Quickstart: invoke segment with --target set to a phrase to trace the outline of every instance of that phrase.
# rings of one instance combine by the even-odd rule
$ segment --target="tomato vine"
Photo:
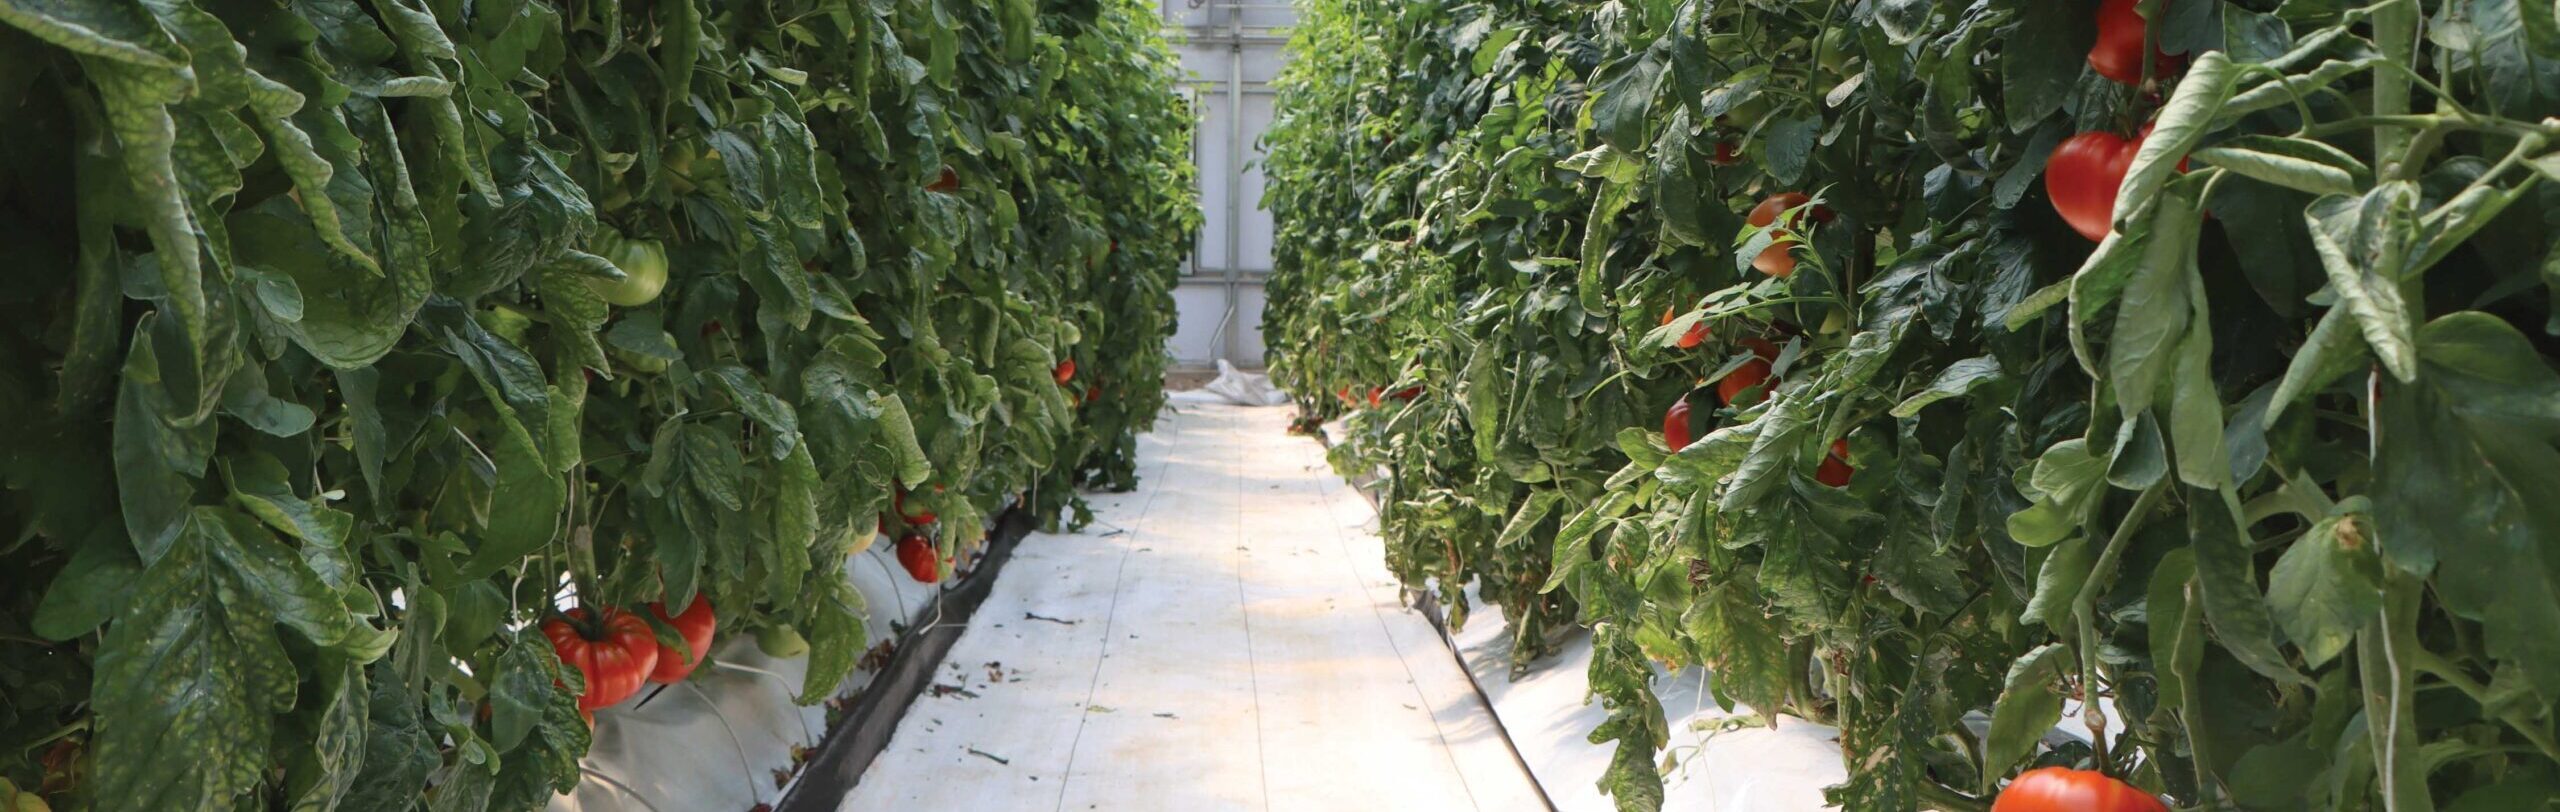
[[[843,563],[880,537],[894,492],[915,492],[935,557],[963,561],[995,512],[1016,503],[1046,522],[1083,520],[1077,489],[1133,484],[1135,437],[1158,413],[1174,280],[1195,223],[1186,111],[1151,6],[1131,0],[788,0],[744,4],[670,0],[288,0],[0,2],[0,103],[14,123],[0,147],[0,223],[13,258],[0,301],[0,554],[0,777],[76,809],[538,809],[577,782],[590,735],[578,698],[630,693],[651,667],[624,660],[607,687],[564,667],[541,626],[570,649],[608,646],[580,617],[610,619],[622,650],[668,652],[657,676],[682,680],[717,628],[810,657],[805,703],[833,695],[869,643]],[[1052,377],[1080,364],[1085,399]]]
[[[2560,688],[2560,514],[2548,496],[2560,483],[2560,254],[2553,245],[2560,27],[2549,5],[2501,0],[1753,0],[1317,0],[1296,32],[1268,162],[1281,249],[1265,324],[1276,374],[1312,417],[1349,416],[1335,459],[1345,470],[1378,471],[1392,569],[1465,620],[1468,582],[1516,626],[1516,660],[1534,663],[1560,623],[1590,628],[1592,690],[1610,714],[1592,738],[1618,746],[1603,786],[1629,810],[1661,805],[1656,755],[1670,737],[1649,685],[1657,664],[1708,666],[1720,702],[1837,725],[1849,777],[1830,796],[1851,809],[1986,809],[2008,779],[2036,766],[2076,766],[2190,808],[2414,810],[2560,795],[2553,706]],[[2068,703],[2086,700],[2086,743],[2043,746]],[[1408,404],[1326,397],[1384,386],[1424,393]]]

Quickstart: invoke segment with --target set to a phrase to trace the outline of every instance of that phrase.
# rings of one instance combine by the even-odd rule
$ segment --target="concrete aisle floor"
[[[1083,533],[1027,537],[936,677],[843,805],[842,810],[1533,810],[1546,808],[1482,701],[1425,618],[1401,605],[1372,526],[1369,505],[1326,467],[1318,444],[1284,433],[1289,410],[1178,404],[1141,443],[1141,489],[1095,496],[1096,522]]]

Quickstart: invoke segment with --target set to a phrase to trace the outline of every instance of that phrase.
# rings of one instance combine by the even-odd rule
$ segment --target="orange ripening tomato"
[[[1802,243],[1788,227],[1781,227],[1773,233],[1775,241],[1754,258],[1753,266],[1766,275],[1782,278],[1792,276],[1798,261],[1792,253],[1793,247]],[[1810,202],[1810,197],[1800,192],[1787,192],[1767,197],[1748,214],[1746,222],[1754,228],[1768,228],[1777,223],[1781,215]],[[1815,222],[1828,223],[1834,218],[1828,207],[1815,207],[1806,214]]]
[[[1668,448],[1675,453],[1688,446],[1694,442],[1694,428],[1691,420],[1692,408],[1685,396],[1675,401],[1666,412],[1663,424],[1663,430]]]
[[[910,531],[899,538],[896,544],[896,557],[903,568],[918,582],[931,584],[940,581],[939,563],[936,551],[931,541],[924,534]]]
[[[698,593],[682,613],[670,617],[663,602],[654,602],[649,605],[650,612],[661,621],[676,629],[685,642],[687,651],[681,651],[659,644],[656,665],[649,677],[650,681],[668,684],[682,681],[699,666],[715,638],[718,621],[706,596]]]
[[[1366,399],[1367,403],[1370,408],[1376,408],[1380,406],[1383,392],[1379,387],[1370,387],[1366,393]]]
[[[2167,807],[2153,796],[2103,773],[2052,766],[2028,771],[2010,783],[1993,804],[1990,812],[2168,812]]]
[[[1848,463],[1849,448],[1845,439],[1835,441],[1827,455],[1817,469],[1815,479],[1822,484],[1834,488],[1842,488],[1847,486],[1857,470]]]
[[[1053,371],[1053,378],[1058,385],[1065,385],[1074,379],[1077,369],[1076,362],[1072,359],[1060,361]]]
[[[609,707],[636,694],[656,667],[659,647],[649,623],[638,615],[613,608],[602,609],[593,627],[600,629],[601,638],[588,637],[589,611],[581,607],[545,621],[540,628],[564,663],[583,673],[587,687],[578,704],[582,712]]]
[[[1676,342],[1676,346],[1681,349],[1693,349],[1701,345],[1710,335],[1710,330],[1705,321],[1701,320],[1690,327]],[[1660,324],[1667,326],[1677,319],[1676,308],[1667,309]]]

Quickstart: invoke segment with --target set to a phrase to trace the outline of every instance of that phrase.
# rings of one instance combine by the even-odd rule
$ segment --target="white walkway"
[[[1466,677],[1423,616],[1401,607],[1364,500],[1330,472],[1316,442],[1284,434],[1289,410],[1179,405],[1141,443],[1142,489],[1093,497],[1097,522],[1082,534],[1027,537],[939,673],[938,684],[910,709],[890,744],[842,806],[843,810],[1531,810],[1546,808]]]

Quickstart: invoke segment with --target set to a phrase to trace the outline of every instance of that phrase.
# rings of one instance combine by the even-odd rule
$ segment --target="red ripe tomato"
[[[1346,406],[1356,405],[1356,402],[1352,396],[1350,387],[1346,386],[1338,389],[1336,393],[1337,399]]]
[[[1710,335],[1710,329],[1702,319],[1690,327],[1676,342],[1676,346],[1681,349],[1692,349],[1701,345]],[[1661,322],[1665,327],[1677,319],[1676,308],[1666,310]]]
[[[1775,241],[1754,258],[1753,266],[1766,275],[1782,278],[1791,276],[1798,262],[1792,252],[1794,246],[1801,244],[1793,232],[1782,226],[1775,234]],[[1810,197],[1800,192],[1787,192],[1770,196],[1757,205],[1747,216],[1747,223],[1756,228],[1767,228],[1777,223],[1781,215],[1810,201]],[[1815,222],[1827,223],[1833,219],[1833,213],[1826,207],[1816,207],[1806,214]],[[1796,222],[1792,221],[1787,226],[1795,226]]]
[[[685,642],[689,652],[672,649],[661,644],[658,649],[656,666],[649,675],[650,681],[668,684],[682,681],[699,666],[715,638],[717,619],[711,606],[704,595],[698,593],[681,614],[670,617],[662,601],[653,603],[648,607],[655,617],[676,629]]]
[[[2087,57],[2088,64],[2100,75],[2124,85],[2137,86],[2142,83],[2143,51],[2148,24],[2135,8],[2139,0],[2103,0],[2096,14],[2097,38]],[[2154,48],[2158,68],[2165,71],[2176,66],[2178,59]]]
[[[1991,808],[1991,812],[2167,812],[2167,807],[2153,796],[2097,771],[2075,770],[2057,766],[2050,766],[2028,771],[2021,775],[2002,791]]]
[[[1773,362],[1779,354],[1778,348],[1765,340],[1754,338],[1743,342],[1756,356],[1717,383],[1719,396],[1728,405],[1737,405],[1737,399],[1747,392],[1769,381],[1773,372]]]
[[[599,621],[589,623],[590,612],[582,607],[545,621],[540,628],[564,663],[584,674],[586,688],[578,703],[580,711],[589,711],[614,705],[638,692],[657,664],[659,646],[645,618],[614,608],[601,609]],[[590,637],[587,629],[598,629],[601,637]]]
[[[1715,144],[1713,157],[1711,163],[1717,166],[1730,166],[1740,163],[1742,159],[1737,145],[1731,142],[1720,141]]]
[[[1834,488],[1842,488],[1847,486],[1857,470],[1848,463],[1849,448],[1845,439],[1835,440],[1828,454],[1817,469],[1815,479],[1822,484]]]
[[[1067,385],[1074,377],[1077,370],[1076,362],[1072,359],[1060,361],[1053,371],[1053,378],[1058,385]]]
[[[940,580],[938,556],[931,541],[922,533],[910,531],[899,538],[896,544],[896,555],[901,565],[916,581],[929,584],[936,583]]]
[[[947,166],[941,170],[937,179],[928,186],[928,191],[938,193],[949,194],[954,192],[959,188],[960,180],[955,170]]]
[[[1663,428],[1666,444],[1674,453],[1694,443],[1694,431],[1691,419],[1692,407],[1684,396],[1675,402],[1667,411],[1664,417]]]
[[[1423,386],[1416,385],[1392,392],[1387,397],[1406,402],[1410,402],[1418,398],[1424,390]]]
[[[1376,408],[1381,405],[1382,391],[1379,387],[1370,387],[1366,393],[1366,399],[1367,403],[1370,408]]]
[[[1089,384],[1086,388],[1082,399],[1083,403],[1089,404],[1097,402],[1100,398],[1101,392],[1098,384]]]
[[[2083,132],[2064,141],[2049,158],[2046,167],[2046,188],[2056,212],[2077,231],[2092,241],[2102,241],[2109,231],[2120,188],[2141,143],[2139,139],[2129,140],[2111,132]]]

